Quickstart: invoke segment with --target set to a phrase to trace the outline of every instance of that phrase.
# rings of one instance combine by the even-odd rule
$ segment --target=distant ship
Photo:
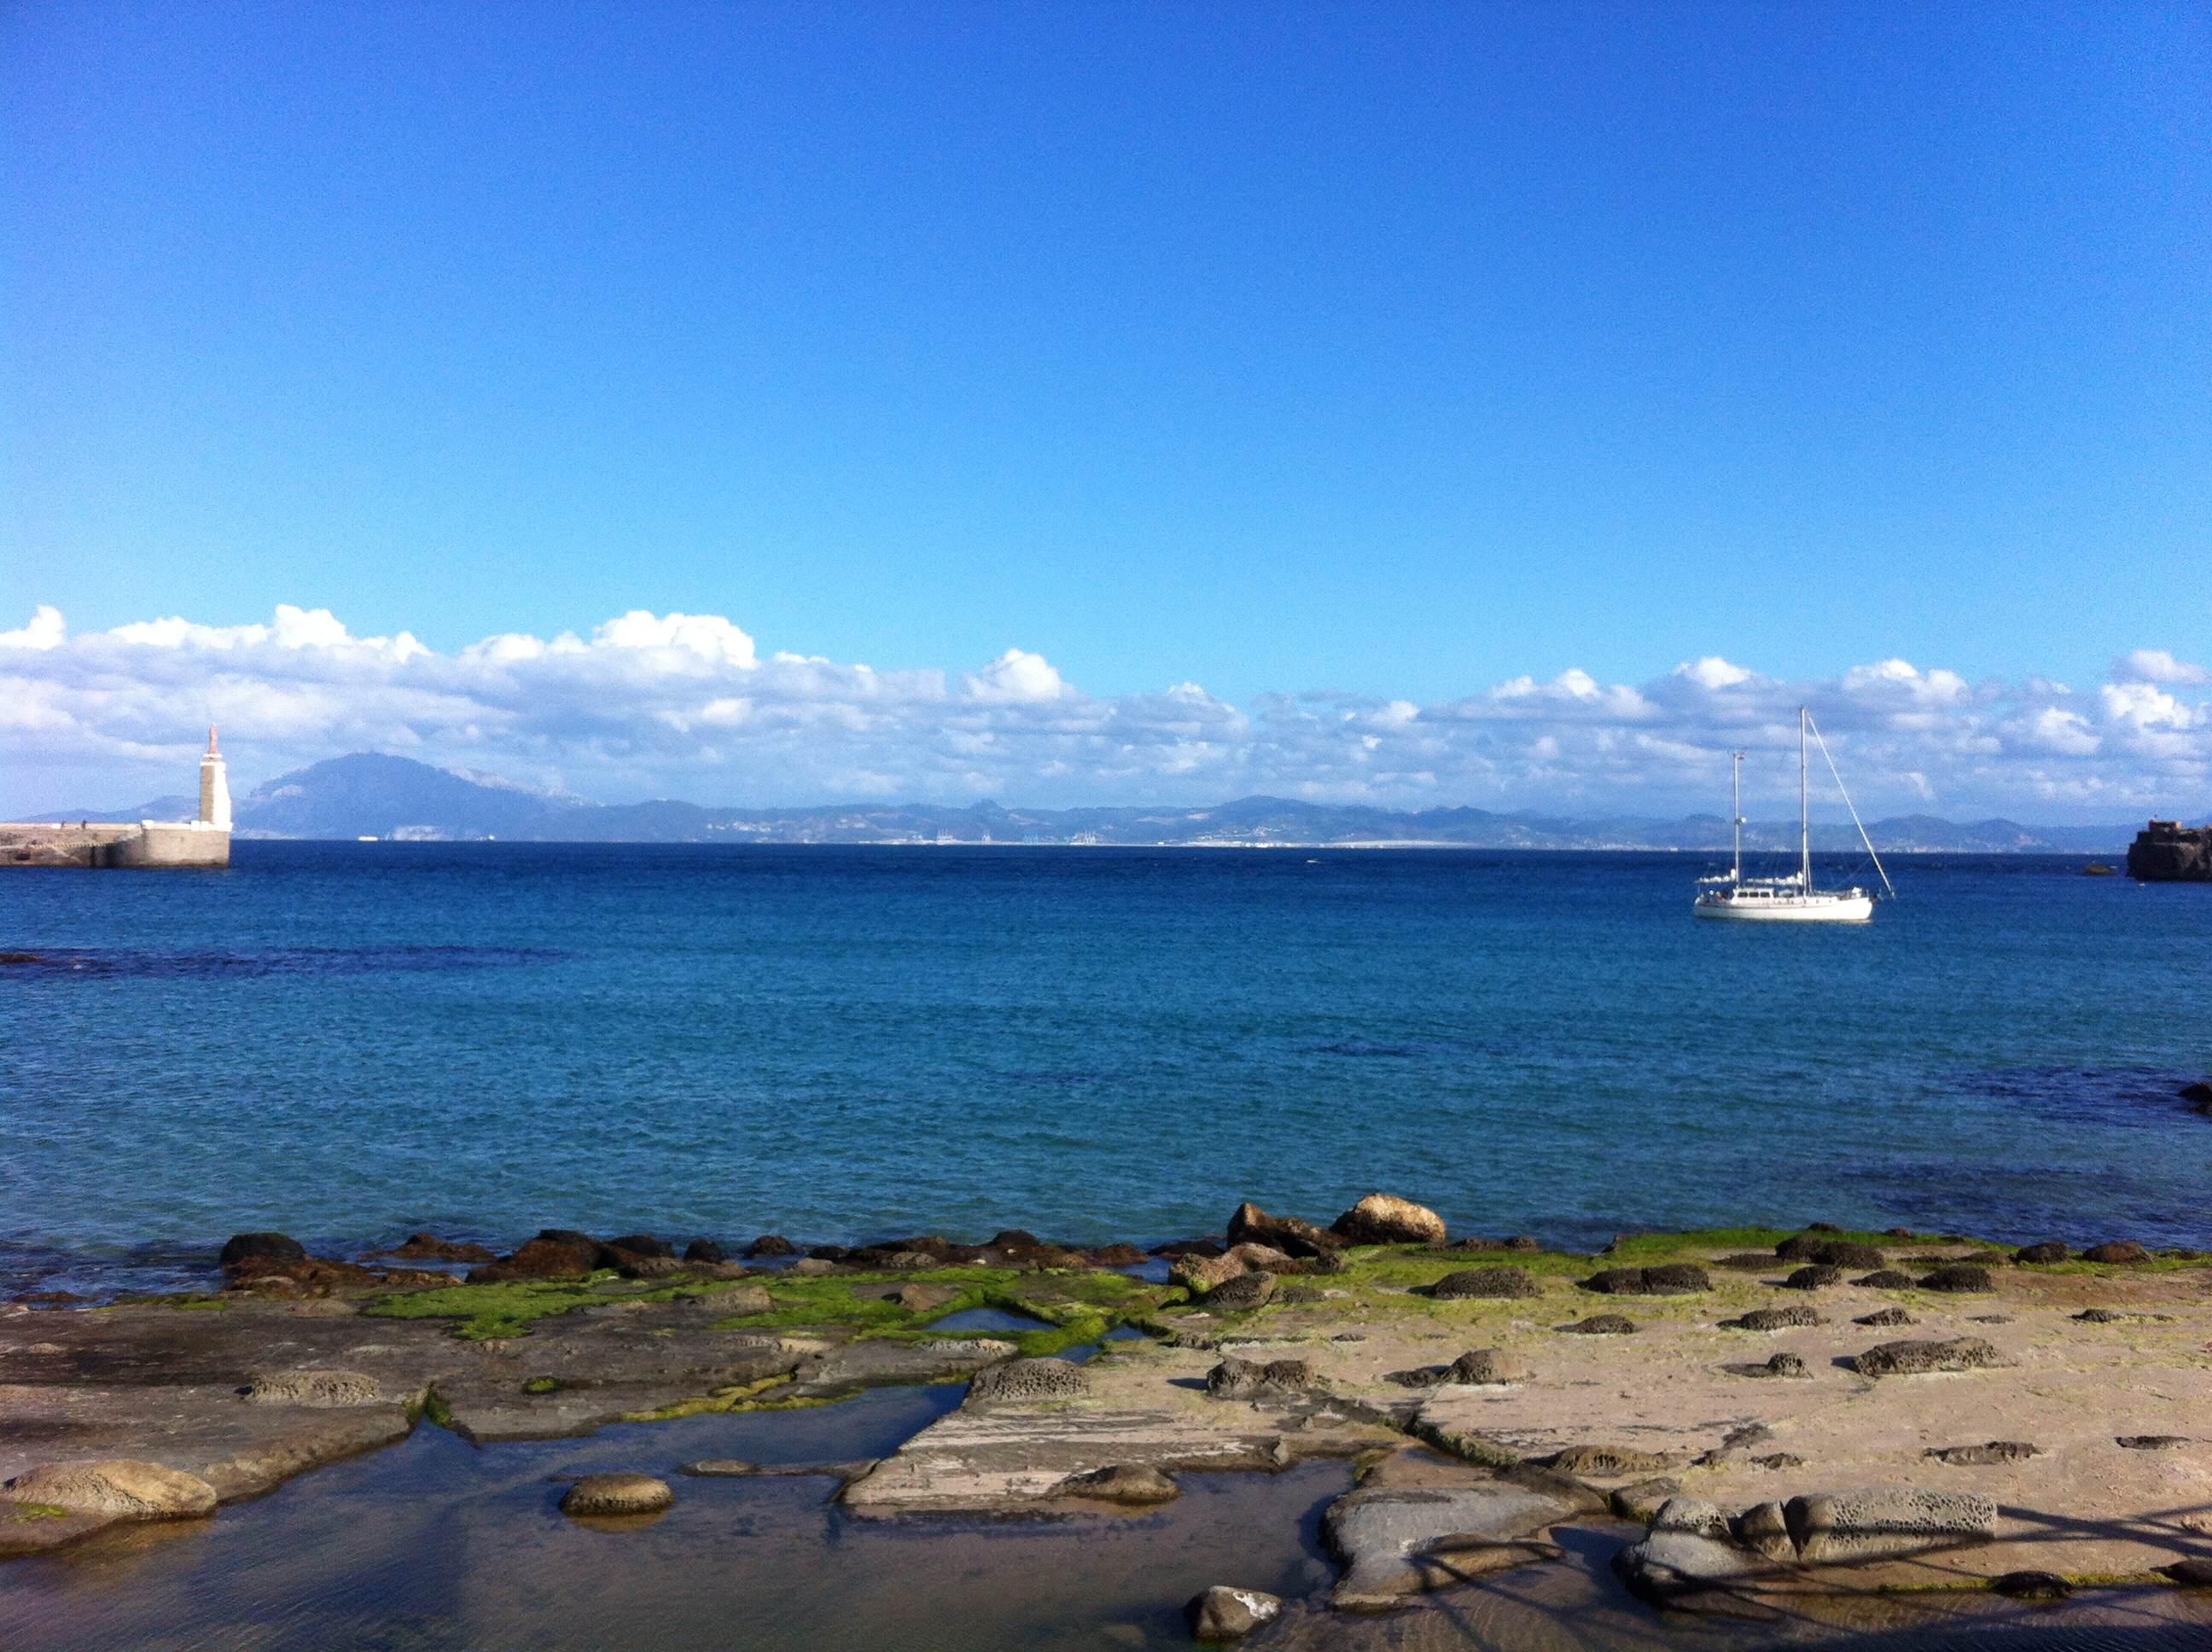
[[[1800,865],[1796,872],[1777,878],[1746,878],[1742,873],[1741,792],[1741,750],[1733,752],[1732,810],[1734,857],[1730,873],[1699,880],[1702,886],[1692,904],[1698,918],[1764,921],[1867,922],[1873,917],[1875,895],[1856,886],[1838,890],[1817,890],[1813,883],[1809,847],[1808,734],[1818,741],[1886,892],[1893,899],[1894,890],[1843,786],[1830,754],[1805,708],[1800,707],[1801,832]]]

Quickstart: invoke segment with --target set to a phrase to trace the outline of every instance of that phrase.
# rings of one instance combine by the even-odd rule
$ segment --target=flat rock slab
[[[1545,1539],[1550,1527],[1575,1515],[1572,1503],[1516,1485],[1492,1481],[1451,1486],[1363,1486],[1333,1503],[1324,1518],[1325,1537],[1346,1569],[1330,1595],[1332,1606],[1350,1610],[1389,1609],[1420,1593],[1463,1582],[1482,1574],[1553,1557],[1557,1552]]]
[[[1115,1467],[1176,1470],[1271,1469],[1310,1457],[1351,1455],[1394,1436],[1371,1425],[1305,1418],[1274,1422],[1250,1408],[1213,1406],[1209,1412],[1178,1408],[1131,1409],[1075,1400],[1057,1405],[964,1406],[934,1422],[844,1489],[842,1500],[856,1513],[872,1516],[921,1512],[1003,1512],[1068,1493],[1070,1479]]]

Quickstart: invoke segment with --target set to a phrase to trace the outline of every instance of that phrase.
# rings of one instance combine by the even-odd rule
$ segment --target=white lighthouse
[[[227,781],[226,764],[218,749],[216,726],[210,725],[208,745],[200,764],[199,823],[228,833],[232,829],[232,802]]]

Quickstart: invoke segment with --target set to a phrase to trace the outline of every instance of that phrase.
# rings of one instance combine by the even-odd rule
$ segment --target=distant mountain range
[[[711,808],[671,799],[613,806],[380,754],[356,754],[313,764],[268,782],[237,803],[235,823],[241,837],[466,841],[814,843],[953,843],[1386,847],[1710,851],[1729,847],[1728,818],[1705,814],[1670,820],[1628,816],[1583,817],[1458,807],[1409,811],[1254,796],[1209,807],[1125,806],[1055,810],[879,804],[780,808]],[[2122,853],[2137,826],[2033,827],[1999,818],[1965,823],[1919,814],[1870,822],[1869,830],[1882,852]],[[171,796],[124,811],[57,811],[29,817],[104,820],[190,817],[197,800]],[[1795,850],[1796,822],[1747,824],[1746,849]],[[1814,826],[1814,847],[1828,852],[1856,848],[1856,835],[1847,823]]]

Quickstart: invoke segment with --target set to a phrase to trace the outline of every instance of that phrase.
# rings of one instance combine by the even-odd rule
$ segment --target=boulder
[[[1978,1493],[1901,1487],[1878,1487],[1807,1495],[1790,1499],[1784,1507],[1789,1529],[1802,1560],[1813,1563],[1900,1554],[1988,1541],[1995,1536],[1997,1511],[1994,1501]]]
[[[1180,1489],[1172,1479],[1156,1467],[1141,1465],[1114,1465],[1069,1476],[1055,1488],[1056,1494],[1131,1505],[1152,1505],[1172,1501],[1180,1496]]]
[[[1917,1323],[1916,1317],[1901,1307],[1892,1306],[1856,1318],[1853,1323],[1871,1327],[1891,1327],[1908,1326]]]
[[[1208,1395],[1220,1400],[1277,1403],[1306,1398],[1321,1390],[1319,1380],[1310,1364],[1304,1360],[1285,1359],[1261,1364],[1231,1356],[1210,1370],[1205,1381]]]
[[[1600,1314],[1555,1327],[1562,1333],[1589,1335],[1623,1335],[1634,1333],[1637,1329],[1635,1323],[1626,1316],[1615,1314]]]
[[[799,1259],[790,1266],[788,1272],[796,1277],[817,1277],[836,1272],[838,1265],[836,1261],[817,1256],[810,1255]]]
[[[1285,1253],[1258,1243],[1241,1243],[1212,1255],[1189,1252],[1176,1260],[1170,1271],[1170,1281],[1200,1297],[1228,1280],[1256,1270],[1279,1275],[1302,1272],[1301,1263]]]
[[[1773,1377],[1788,1378],[1803,1377],[1808,1375],[1804,1359],[1800,1355],[1784,1351],[1771,1355],[1763,1367],[1753,1368],[1758,1374]]]
[[[1601,1294],[1678,1295],[1710,1291],[1713,1285],[1704,1268],[1696,1265],[1678,1263],[1647,1267],[1626,1267],[1604,1270],[1581,1282],[1581,1288]]]
[[[2159,1568],[2160,1572],[2176,1583],[2186,1588],[2212,1588],[2212,1555],[2187,1558]]]
[[[301,1242],[278,1232],[249,1232],[233,1235],[222,1248],[218,1258],[219,1266],[229,1270],[252,1259],[280,1261],[298,1261],[307,1260],[307,1253]]]
[[[1261,1591],[1218,1585],[1209,1588],[1187,1603],[1185,1615],[1193,1639],[1204,1643],[1223,1643],[1240,1639],[1277,1618],[1283,1608],[1279,1597]]]
[[[2071,1254],[2069,1248],[2063,1242],[2053,1241],[2031,1244],[2014,1252],[2013,1257],[2014,1263],[2027,1265],[2047,1265],[2066,1261]]]
[[[1662,1504],[1650,1522],[1652,1531],[1681,1532],[1725,1541],[1731,1534],[1729,1522],[1718,1506],[1704,1498],[1687,1496],[1673,1497]]]
[[[1662,1455],[1638,1450],[1626,1446],[1582,1444],[1567,1448],[1540,1461],[1543,1466],[1561,1473],[1583,1478],[1612,1479],[1654,1474],[1677,1466],[1674,1459]]]
[[[1655,1477],[1638,1480],[1612,1491],[1609,1500],[1610,1512],[1620,1519],[1648,1526],[1655,1518],[1661,1505],[1682,1494],[1681,1482],[1670,1477]]]
[[[1229,1278],[1206,1292],[1203,1301],[1209,1310],[1238,1312],[1255,1310],[1267,1304],[1277,1294],[1277,1277],[1266,1271],[1253,1271]]]
[[[672,1505],[673,1491],[664,1480],[639,1473],[614,1472],[586,1474],[574,1481],[559,1500],[562,1512],[574,1517],[604,1517],[654,1514]]]
[[[1554,1556],[1558,1551],[1544,1539],[1550,1527],[1577,1514],[1574,1503],[1539,1491],[1499,1480],[1452,1486],[1360,1488],[1334,1501],[1324,1516],[1324,1538],[1346,1567],[1331,1595],[1332,1605],[1349,1610],[1388,1609],[1425,1590],[1449,1586],[1480,1574]]]
[[[1797,1268],[1783,1281],[1783,1287],[1794,1290],[1808,1291],[1834,1286],[1843,1282],[1844,1271],[1836,1266],[1826,1264],[1814,1264]]]
[[[1961,1263],[1948,1265],[1933,1270],[1918,1281],[1919,1287],[1925,1290],[1959,1293],[1990,1291],[1995,1288],[1992,1277],[1986,1268]]]
[[[1984,1443],[1927,1449],[1923,1455],[1953,1467],[1997,1466],[2015,1463],[2042,1455],[2040,1449],[2029,1442],[2002,1440]]]
[[[1642,1540],[1616,1552],[1612,1568],[1632,1594],[1657,1605],[1711,1590],[1729,1589],[1768,1569],[1771,1563],[1726,1540],[1686,1530],[1655,1529]]]
[[[548,1229],[542,1231],[503,1259],[473,1268],[467,1277],[470,1283],[500,1283],[529,1279],[582,1277],[599,1266],[602,1247],[588,1236],[574,1230]]]
[[[334,1408],[380,1403],[386,1399],[375,1377],[352,1371],[326,1369],[311,1369],[257,1374],[240,1395],[248,1404]]]
[[[2193,1082],[2182,1087],[2179,1093],[2181,1098],[2191,1102],[2201,1110],[2212,1112],[2212,1080],[2202,1080]]]
[[[1965,1337],[1944,1340],[1902,1340],[1881,1344],[1856,1356],[1851,1363],[1859,1374],[1875,1377],[1967,1371],[1994,1368],[2008,1364],[1992,1345],[1981,1338]]]
[[[448,1241],[427,1231],[420,1230],[410,1234],[387,1254],[400,1260],[477,1263],[494,1261],[495,1254],[487,1247],[471,1242]]]
[[[799,1248],[789,1238],[775,1234],[765,1234],[757,1236],[745,1248],[744,1255],[749,1259],[784,1257],[797,1254]]]
[[[1771,1254],[1765,1252],[1733,1253],[1716,1260],[1712,1266],[1736,1272],[1764,1272],[1773,1267],[1777,1260]]]
[[[1447,1227],[1442,1218],[1427,1207],[1395,1196],[1378,1193],[1367,1195],[1334,1220],[1329,1231],[1348,1244],[1441,1244],[1446,1242]]]
[[[1442,1380],[1446,1382],[1464,1385],[1497,1385],[1523,1381],[1531,1374],[1526,1363],[1495,1349],[1480,1349],[1465,1351],[1445,1370]]]
[[[1124,1242],[1117,1242],[1079,1253],[1079,1259],[1081,1265],[1101,1269],[1119,1269],[1141,1266],[1146,1261],[1146,1253],[1133,1244]]]
[[[1912,1288],[1915,1282],[1911,1275],[1899,1269],[1882,1268],[1852,1280],[1852,1285],[1856,1287],[1881,1290],[1901,1290]]]
[[[2124,1240],[2106,1242],[2089,1248],[2081,1253],[2082,1259],[2094,1263],[2124,1266],[2141,1265],[2152,1260],[2147,1249],[2136,1242]]]
[[[644,1233],[633,1233],[612,1238],[604,1242],[607,1249],[641,1257],[674,1258],[675,1254],[672,1246],[652,1235]]]
[[[1788,1527],[1785,1510],[1779,1503],[1767,1502],[1748,1506],[1729,1521],[1730,1535],[1743,1547],[1769,1560],[1795,1560],[1796,1548]],[[1763,1465],[1771,1459],[1753,1459]],[[1787,1457],[1790,1454],[1774,1454],[1778,1457]]]
[[[964,1404],[973,1406],[1061,1400],[1079,1398],[1090,1392],[1090,1380],[1082,1368],[1070,1362],[1052,1357],[1012,1359],[987,1367],[974,1376]]]
[[[730,1260],[726,1248],[715,1240],[703,1236],[693,1238],[685,1248],[682,1260],[687,1263],[716,1265],[726,1263]]]
[[[1431,1297],[1440,1300],[1530,1298],[1541,1295],[1541,1285],[1525,1269],[1510,1266],[1498,1266],[1455,1271],[1443,1276],[1427,1289]]]
[[[19,1474],[0,1485],[0,1503],[48,1505],[68,1512],[111,1520],[149,1521],[203,1517],[213,1514],[218,1503],[216,1489],[202,1478],[152,1462],[124,1458],[38,1467]]]
[[[1249,1201],[1239,1206],[1231,1218],[1226,1234],[1232,1247],[1242,1242],[1255,1242],[1273,1248],[1292,1257],[1340,1261],[1344,1242],[1328,1230],[1295,1217],[1272,1216]]]
[[[1847,1269],[1881,1267],[1887,1260],[1881,1249],[1874,1246],[1807,1233],[1796,1236],[1777,1246],[1774,1254],[1778,1260],[1818,1264]]]
[[[1819,1326],[1826,1321],[1809,1307],[1794,1306],[1786,1308],[1753,1309],[1737,1318],[1723,1320],[1719,1322],[1723,1327],[1764,1333],[1794,1328]]]
[[[702,1291],[691,1300],[702,1310],[720,1315],[750,1315],[770,1312],[775,1306],[773,1297],[764,1285],[746,1282],[716,1286]]]

